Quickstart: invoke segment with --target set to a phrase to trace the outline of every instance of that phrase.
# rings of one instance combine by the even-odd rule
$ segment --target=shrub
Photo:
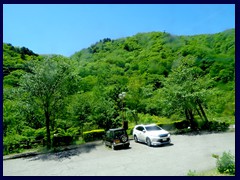
[[[126,130],[128,135],[132,135],[134,127],[135,126],[130,126],[130,128],[129,126],[127,130]]]
[[[23,128],[22,135],[30,138],[35,138],[35,129],[34,129],[30,127],[26,126]]]
[[[189,123],[187,122],[189,121],[185,121],[185,120],[183,121],[177,121],[169,123],[156,123],[157,125],[167,130],[182,129],[183,129],[187,128]]]
[[[61,128],[57,128],[57,130],[53,133],[56,134],[59,136],[73,136],[71,137],[79,135],[80,129],[79,127],[71,127],[69,128],[66,130],[65,130]]]
[[[194,131],[190,128],[186,128],[182,129],[177,129],[173,131],[172,132],[171,134],[179,135],[184,134],[194,133]]]
[[[233,155],[230,152],[226,153],[228,152],[223,152],[223,155],[221,157],[217,158],[217,168],[220,173],[225,173],[233,175],[235,175],[235,159]]]
[[[188,170],[190,171],[186,174],[189,176],[196,176],[197,174],[195,170],[194,171]]]
[[[86,142],[97,140],[102,139],[104,134],[105,134],[105,130],[103,129],[97,129],[99,130],[94,130],[83,132],[83,138],[85,141]]]
[[[203,125],[202,129],[205,130],[216,132],[220,132],[225,131],[228,129],[230,124],[225,122],[211,121],[208,122],[204,125]]]
[[[53,138],[53,142],[52,143],[54,147],[60,146],[63,145],[70,145],[73,141],[73,137],[71,136],[54,136]]]
[[[9,135],[3,138],[4,155],[6,155],[12,153],[18,153],[22,151],[22,150],[26,144],[25,142],[29,141],[28,140],[28,138],[24,136],[17,134],[13,134]]]
[[[44,138],[46,135],[46,128],[44,127],[45,128],[41,128],[36,130],[34,135],[36,140],[40,140],[44,139]]]
[[[79,135],[80,133],[80,128],[78,127],[69,127],[71,128],[67,129],[66,133],[70,136],[74,137],[75,136]]]
[[[80,130],[80,128],[78,127],[71,127],[66,130],[65,130],[61,128],[57,128],[57,129],[54,133],[52,139],[52,143],[53,141],[52,145],[55,147],[63,145],[68,145],[72,144],[74,140],[77,140],[79,136],[78,137]]]

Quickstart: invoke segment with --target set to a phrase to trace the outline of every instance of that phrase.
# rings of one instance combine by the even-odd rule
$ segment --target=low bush
[[[217,158],[217,168],[220,173],[224,173],[232,175],[235,175],[235,158],[230,152],[226,153],[228,152],[223,152],[222,156]]]
[[[197,176],[197,174],[196,170],[192,171],[193,170],[188,170],[190,171],[186,174],[189,176]]]
[[[11,134],[13,135],[8,135],[8,136],[3,138],[3,154],[5,155],[13,153],[17,153],[21,152],[26,145],[26,143],[28,140],[28,138],[24,136],[17,134]]]
[[[36,130],[35,129],[35,134],[34,135],[36,140],[40,140],[44,139],[44,138],[46,135],[46,128],[44,127],[45,128],[40,128]]]
[[[65,145],[70,145],[73,141],[73,137],[71,136],[54,136],[53,138],[53,142],[52,143],[53,147],[55,147]]]
[[[66,130],[61,128],[57,128],[54,133],[52,137],[52,143],[53,147],[61,146],[65,145],[69,145],[73,143],[74,141],[78,140],[80,132],[80,128],[78,127],[71,127]]]
[[[103,138],[103,135],[105,135],[105,130],[103,129],[97,129],[99,130],[94,130],[83,132],[83,138],[85,141],[86,142],[97,140],[99,140]]]
[[[127,130],[126,130],[128,135],[132,135],[134,127],[135,126],[130,126],[130,128],[129,126]]]
[[[182,121],[177,121],[169,123],[156,123],[157,125],[167,130],[183,129],[187,128],[189,125],[188,121],[184,120]]]
[[[201,130],[207,130],[211,132],[223,132],[227,130],[228,130],[230,124],[225,122],[211,121],[208,122],[201,127]]]
[[[57,134],[59,136],[73,136],[71,137],[78,136],[80,133],[80,128],[78,127],[71,127],[66,130],[61,128],[57,128],[54,132],[54,134]]]
[[[171,134],[175,134],[178,135],[192,133],[193,131],[193,130],[189,128],[185,128],[183,129],[175,129],[174,132],[173,130]]]

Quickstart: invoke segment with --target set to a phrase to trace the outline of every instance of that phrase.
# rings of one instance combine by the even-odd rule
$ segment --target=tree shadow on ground
[[[128,150],[133,148],[130,146],[129,147],[125,148],[127,147],[116,147],[115,150],[112,150],[111,147],[105,147],[108,149],[114,151],[123,151]]]
[[[164,148],[175,145],[172,143],[168,143],[170,144],[166,144],[155,146],[151,146],[154,148]]]
[[[168,144],[157,145],[153,146],[152,144],[151,148],[162,148],[172,146],[175,144],[171,143],[170,143]],[[136,142],[143,145],[148,146],[146,143],[140,142]]]
[[[40,154],[36,156],[32,157],[27,157],[24,159],[29,159],[31,161],[39,160],[46,161],[52,160],[59,161],[63,161],[65,159],[71,159],[71,157],[76,156],[78,156],[83,153],[87,153],[91,152],[91,151],[96,149],[97,145],[98,146],[103,144],[95,143],[89,143],[91,144],[87,144],[81,145],[77,147],[71,149],[67,148],[66,148],[62,151],[58,151],[44,154]]]

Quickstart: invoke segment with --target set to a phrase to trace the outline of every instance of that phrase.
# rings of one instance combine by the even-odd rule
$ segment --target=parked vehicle
[[[128,148],[130,144],[128,136],[126,130],[122,128],[117,128],[115,129],[110,129],[106,132],[105,139],[105,145],[108,146],[110,146],[114,151],[117,147],[121,147]]]
[[[149,146],[154,146],[166,144],[170,144],[171,142],[170,133],[167,131],[163,129],[155,124],[152,124],[148,125],[136,125],[133,130],[133,135],[135,142],[141,142],[145,143]]]

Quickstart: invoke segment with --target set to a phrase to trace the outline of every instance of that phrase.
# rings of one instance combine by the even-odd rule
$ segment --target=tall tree
[[[211,92],[209,88],[211,80],[206,77],[202,77],[202,70],[194,65],[195,61],[193,58],[182,58],[174,62],[174,65],[172,69],[172,72],[164,82],[164,88],[166,107],[170,110],[175,113],[180,111],[181,113],[185,114],[186,119],[190,121],[190,125],[194,128],[195,127],[194,122],[194,113],[197,113],[203,121],[207,122],[208,120],[207,116],[204,109],[204,104],[207,94]]]
[[[73,70],[69,64],[68,59],[62,56],[58,56],[54,55],[55,56],[48,56],[42,61],[36,64],[31,67],[31,73],[27,73],[27,74],[23,76],[20,82],[20,89],[24,97],[26,97],[27,103],[31,104],[34,103],[38,104],[42,109],[44,113],[45,118],[45,122],[47,134],[47,148],[51,147],[50,129],[50,125],[52,124],[53,119],[51,119],[55,112],[61,108],[63,103],[63,100],[68,94],[73,93],[77,86],[73,87],[76,83],[76,81]]]

